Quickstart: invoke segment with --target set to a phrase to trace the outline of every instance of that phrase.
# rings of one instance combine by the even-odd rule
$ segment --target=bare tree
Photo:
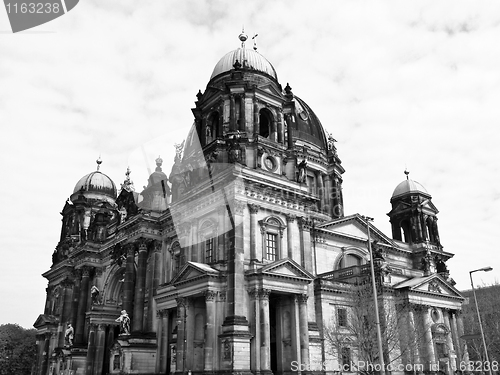
[[[363,284],[355,287],[351,295],[346,302],[346,308],[338,307],[334,318],[323,330],[324,338],[329,348],[329,354],[338,358],[341,366],[345,366],[347,360],[352,370],[364,374],[373,374],[379,363],[379,352],[377,342],[377,330],[373,297],[370,284]],[[397,364],[416,365],[418,360],[416,354],[420,340],[430,327],[422,327],[421,320],[410,321],[412,306],[394,294],[379,297],[381,334],[383,339],[384,360],[386,369]],[[352,348],[352,358],[347,358],[350,354]]]

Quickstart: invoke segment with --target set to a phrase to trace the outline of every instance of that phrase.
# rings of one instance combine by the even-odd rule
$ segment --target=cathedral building
[[[463,300],[449,275],[445,262],[454,255],[443,250],[438,230],[437,209],[425,188],[407,175],[391,194],[389,218],[393,230],[390,237],[370,224],[369,218],[357,214],[345,215],[342,186],[344,170],[332,136],[327,133],[310,106],[293,92],[289,84],[281,85],[273,65],[255,49],[245,48],[246,34],[240,34],[241,47],[226,54],[217,62],[204,92],[198,92],[193,113],[194,123],[184,142],[176,146],[176,155],[169,175],[164,174],[161,157],[143,192],[135,192],[128,169],[120,190],[102,170],[100,159],[96,170],[80,178],[62,211],[62,229],[50,269],[42,275],[48,280],[46,307],[33,325],[38,329],[36,374],[100,375],[105,374],[269,374],[363,372],[362,361],[378,363],[381,358],[362,345],[376,344],[376,337],[370,333],[373,294],[363,294],[371,284],[370,269],[373,262],[385,364],[393,366],[393,372],[440,372],[452,375],[467,358],[460,313]]]

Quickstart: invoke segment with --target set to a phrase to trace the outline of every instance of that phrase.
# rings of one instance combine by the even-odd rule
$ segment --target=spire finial
[[[161,168],[163,161],[159,155],[158,157],[155,161],[157,166],[156,168],[156,172],[157,171],[161,172],[162,170]]]
[[[124,181],[122,185],[121,183],[121,189],[130,192],[134,190],[134,186],[133,183],[130,178],[131,171],[128,165],[125,175],[126,175],[126,177]]]
[[[408,176],[410,172],[405,168],[404,174],[406,175],[407,180],[409,180],[409,177]]]
[[[100,166],[102,163],[101,157],[99,154],[99,158],[96,160],[97,166],[97,171],[99,171],[100,167]]]
[[[244,29],[244,25],[242,28],[242,33],[238,36],[240,37],[238,37],[241,42],[242,42],[241,47],[242,48],[244,48],[245,44],[245,42],[248,38],[248,36],[249,35],[245,34]]]

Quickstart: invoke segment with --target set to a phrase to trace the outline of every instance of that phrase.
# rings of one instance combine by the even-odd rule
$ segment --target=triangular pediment
[[[321,224],[317,228],[356,239],[367,241],[368,239],[368,232],[366,223],[359,214],[353,215],[325,223]],[[381,244],[385,244],[390,246],[394,246],[393,241],[370,223],[370,236],[372,241],[377,241]]]
[[[407,280],[393,286],[396,289],[403,289],[407,288],[409,291],[429,293],[439,295],[451,297],[463,298],[459,291],[450,284],[444,280],[437,274],[434,274],[429,276],[417,277]]]
[[[40,314],[37,319],[33,325],[34,327],[38,329],[43,327],[47,325],[56,325],[58,324],[58,320],[55,316],[43,314]]]
[[[173,284],[184,282],[191,280],[197,279],[201,277],[215,276],[216,277],[220,275],[220,271],[217,270],[209,266],[210,265],[194,262],[187,262],[176,277],[172,281]]]
[[[308,283],[314,279],[314,276],[302,267],[292,260],[288,258],[285,258],[272,263],[266,265],[259,269],[258,269],[256,273],[265,275],[269,276],[290,278],[292,279],[304,281]],[[255,273],[253,269],[248,273]]]
[[[262,91],[273,95],[274,96],[281,96],[281,92],[277,90],[277,88],[272,84],[265,84],[258,87],[258,89]]]

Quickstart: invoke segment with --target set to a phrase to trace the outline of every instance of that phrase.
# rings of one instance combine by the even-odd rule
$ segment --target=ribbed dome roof
[[[89,193],[94,193],[107,196],[116,199],[117,193],[116,187],[112,180],[108,176],[104,174],[99,171],[95,171],[86,175],[79,180],[75,186],[73,194],[77,193],[81,191]]]
[[[300,140],[312,143],[324,150],[327,150],[327,142],[324,129],[319,119],[309,106],[301,99],[295,95],[294,99],[295,103],[295,122],[292,126],[294,139]]]
[[[419,193],[424,194],[430,196],[426,189],[419,183],[410,179],[406,179],[399,184],[398,185],[395,189],[392,195],[392,199],[393,198],[409,193]]]
[[[248,69],[258,71],[266,74],[277,80],[277,75],[274,68],[266,58],[257,52],[251,49],[239,48],[232,51],[223,56],[216,65],[210,78],[211,80],[218,75],[234,69],[234,65],[237,59],[241,65],[241,69]]]

